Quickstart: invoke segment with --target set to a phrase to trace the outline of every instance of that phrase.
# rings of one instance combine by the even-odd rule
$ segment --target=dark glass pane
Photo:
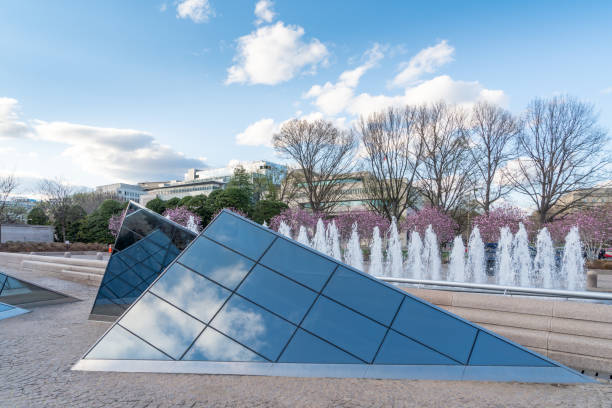
[[[343,304],[352,308],[386,325],[390,325],[404,295],[369,278],[343,267],[339,266],[322,293],[336,300]]]
[[[508,366],[554,366],[553,364],[513,345],[482,331],[479,331],[468,365]]]
[[[183,358],[183,360],[210,361],[267,361],[255,353],[209,327],[204,332],[197,340]]]
[[[278,362],[291,363],[313,363],[330,364],[353,363],[362,363],[360,360],[350,355],[328,343],[300,329],[299,328],[295,335],[281,356]]]
[[[170,358],[161,352],[124,329],[121,326],[115,325],[95,346],[87,355],[85,359],[117,359],[134,360],[138,359],[153,360],[170,360]]]
[[[238,217],[225,212],[223,212],[206,228],[204,235],[237,251],[252,259],[257,260],[275,238],[273,234]]]
[[[173,306],[151,294],[146,293],[118,323],[148,342],[176,359],[180,358],[200,332],[204,329],[204,324],[189,316]]]
[[[314,301],[316,297],[316,293],[258,264],[251,272],[237,290],[238,293],[280,315],[296,324],[299,324],[307,310]]]
[[[59,300],[63,299],[68,301],[73,299],[67,296],[38,286],[12,277],[5,274],[0,273],[0,302],[11,305],[27,305],[32,303]]]
[[[472,326],[451,315],[434,308],[410,297],[406,297],[392,326],[396,330],[432,348],[465,364],[469,355],[477,330]]]
[[[115,277],[112,281],[108,282],[105,286],[105,288],[112,292],[115,296],[115,303],[125,303],[125,299],[121,299],[124,297],[134,289],[135,287],[129,284],[123,280],[119,277]]]
[[[309,331],[314,333],[345,350],[357,356],[367,362],[371,362],[386,332],[385,327],[342,306],[323,297],[319,297],[313,307],[304,320],[302,327]]]
[[[390,329],[379,352],[374,364],[417,365],[457,365],[457,362],[434,351]]]
[[[296,327],[237,295],[233,295],[216,317],[212,321],[210,325],[224,334],[273,361],[275,360],[293,332]]]
[[[279,238],[274,243],[262,259],[260,263],[301,283],[319,292],[336,266],[335,263],[317,254],[292,243],[285,239]]]
[[[198,274],[191,271],[176,262],[161,277],[151,288],[150,291],[199,319],[207,323],[214,315],[224,302],[231,295],[229,291],[214,283]]]
[[[232,290],[238,285],[254,264],[254,263],[246,258],[215,243],[204,237],[199,237],[182,255],[178,261],[184,265]]]

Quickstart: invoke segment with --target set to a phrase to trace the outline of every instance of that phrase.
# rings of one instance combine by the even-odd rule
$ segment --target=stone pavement
[[[417,407],[552,407],[572,406],[612,408],[612,384],[568,385],[470,382],[336,379],[271,378],[267,377],[116,373],[71,371],[70,368],[105,330],[109,324],[86,320],[97,289],[92,287],[26,272],[6,271],[17,276],[71,295],[84,300],[80,302],[32,308],[32,313],[0,321],[0,407],[214,407],[299,407],[303,406],[360,407],[412,406]]]

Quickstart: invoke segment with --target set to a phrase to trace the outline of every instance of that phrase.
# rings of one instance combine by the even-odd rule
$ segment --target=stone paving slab
[[[71,295],[84,301],[32,308],[32,313],[0,322],[0,407],[135,407],[358,407],[531,407],[535,406],[550,407],[578,406],[583,407],[610,407],[612,399],[612,384],[567,385],[473,382],[382,380],[285,378],[238,376],[108,373],[71,371],[71,367],[110,324],[86,320],[97,288],[51,277],[39,276],[31,272],[6,271],[17,276]]]

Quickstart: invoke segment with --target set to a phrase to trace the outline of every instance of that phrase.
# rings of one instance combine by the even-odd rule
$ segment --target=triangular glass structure
[[[0,320],[1,320],[16,316],[29,312],[28,310],[24,309],[0,302]]]
[[[76,301],[79,300],[70,296],[54,291],[14,277],[0,271],[0,302],[15,306],[21,306],[28,307]]]
[[[196,234],[188,229],[134,202],[129,202],[125,215],[116,240],[115,246],[108,263],[89,317],[92,320],[113,321],[125,311],[178,255],[195,238]]]
[[[90,370],[340,377],[506,380],[548,382],[587,382],[591,380],[574,371],[396,288],[228,211],[223,211],[160,276],[87,353],[74,369]]]

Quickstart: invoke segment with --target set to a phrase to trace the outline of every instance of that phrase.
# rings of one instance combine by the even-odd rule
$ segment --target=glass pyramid
[[[113,252],[108,263],[89,317],[93,320],[100,320],[113,321],[125,311],[195,237],[195,233],[164,217],[133,202],[130,202],[118,234]]]
[[[0,320],[1,320],[27,313],[30,311],[24,309],[0,302]]]
[[[77,301],[73,297],[18,279],[0,271],[0,301],[14,306],[26,306],[28,307],[42,305]]]
[[[92,370],[236,374],[291,376],[501,380],[551,382],[586,382],[591,380],[574,371],[396,288],[228,211],[223,211],[160,276],[83,357],[73,369]]]

